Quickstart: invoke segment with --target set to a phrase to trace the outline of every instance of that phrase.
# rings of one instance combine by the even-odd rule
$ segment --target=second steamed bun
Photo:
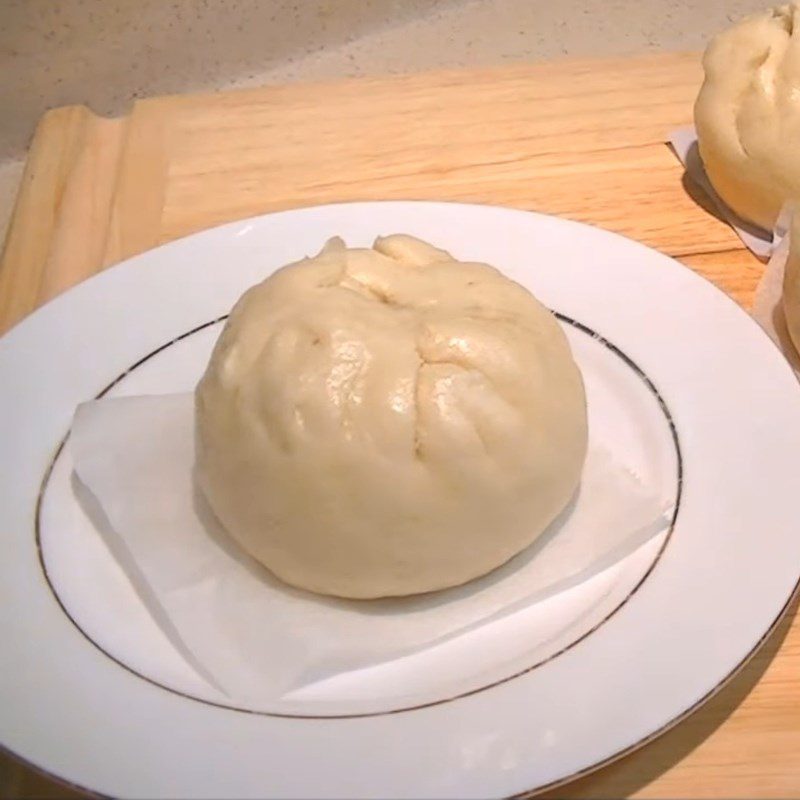
[[[747,17],[713,39],[704,55],[705,80],[696,102],[694,113],[701,158],[712,185],[728,206],[744,219],[771,231],[784,201],[800,196],[800,9],[793,3]]]

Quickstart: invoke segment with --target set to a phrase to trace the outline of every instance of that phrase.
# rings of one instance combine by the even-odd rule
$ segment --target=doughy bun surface
[[[793,3],[750,16],[713,38],[704,55],[705,80],[696,102],[694,114],[701,157],[710,180],[718,194],[739,216],[768,230],[772,229],[784,202],[800,195],[800,9]]]
[[[315,592],[357,598],[413,594],[460,584],[492,570],[529,545],[567,504],[578,484],[587,442],[585,395],[581,377],[558,321],[528,291],[486,264],[457,262],[447,253],[406,235],[378,239],[372,249],[348,249],[336,238],[317,256],[285,267],[245,293],[232,312],[196,392],[197,474],[200,487],[220,521],[243,548],[286,582]]]

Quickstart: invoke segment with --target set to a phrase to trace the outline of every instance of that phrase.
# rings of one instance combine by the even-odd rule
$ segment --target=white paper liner
[[[462,587],[410,598],[354,602],[327,598],[290,588],[242,553],[216,523],[195,490],[192,475],[194,452],[192,394],[107,399],[81,405],[76,413],[70,441],[77,477],[78,497],[103,535],[117,538],[111,548],[141,595],[156,603],[155,617],[198,673],[240,705],[261,705],[318,680],[409,654],[526,607],[603,571],[668,527],[670,509],[597,443],[591,443],[579,491],[566,511],[532,547],[501,568]]]

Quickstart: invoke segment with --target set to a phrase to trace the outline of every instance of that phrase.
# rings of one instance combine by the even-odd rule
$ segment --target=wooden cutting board
[[[236,92],[156,98],[138,102],[124,119],[100,119],[81,106],[48,111],[36,130],[0,266],[0,331],[69,286],[128,256],[213,225],[274,210],[335,201],[387,199],[440,199],[504,205],[562,215],[614,230],[664,251],[701,273],[748,308],[763,266],[742,247],[730,228],[707,211],[708,201],[683,179],[683,170],[663,140],[670,129],[688,123],[702,75],[697,54],[671,54],[628,59],[550,63],[489,70],[446,72],[325,84],[279,86]],[[571,797],[788,797],[800,795],[800,623],[792,625],[793,611],[739,675],[697,712],[643,749],[554,793]],[[67,796],[20,769],[13,779],[16,796]]]

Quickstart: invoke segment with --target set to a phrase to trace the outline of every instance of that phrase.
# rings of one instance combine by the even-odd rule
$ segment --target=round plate
[[[800,447],[800,388],[782,356],[756,325],[727,297],[671,259],[616,235],[560,219],[505,209],[451,204],[391,202],[337,205],[280,213],[216,228],[143,254],[97,276],[36,312],[0,341],[0,439],[3,443],[0,522],[4,535],[1,558],[0,742],[24,759],[74,784],[115,796],[241,797],[486,797],[534,790],[577,775],[647,740],[704,700],[747,658],[776,621],[797,583],[800,560],[795,511],[800,479],[794,466]],[[554,658],[471,692],[403,711],[350,717],[278,716],[232,709],[190,697],[101,650],[71,621],[44,576],[43,565],[54,557],[37,549],[36,522],[40,487],[77,404],[97,395],[145,356],[226,312],[245,288],[283,264],[314,252],[332,235],[342,235],[350,245],[369,245],[375,236],[398,231],[420,236],[464,259],[487,261],[530,288],[546,305],[602,337],[652,383],[680,442],[681,505],[667,545],[635,593],[599,626]],[[87,561],[83,603],[96,574]],[[167,358],[151,369],[175,376]],[[107,649],[125,646],[124,632]],[[58,544],[68,554],[68,537]]]

